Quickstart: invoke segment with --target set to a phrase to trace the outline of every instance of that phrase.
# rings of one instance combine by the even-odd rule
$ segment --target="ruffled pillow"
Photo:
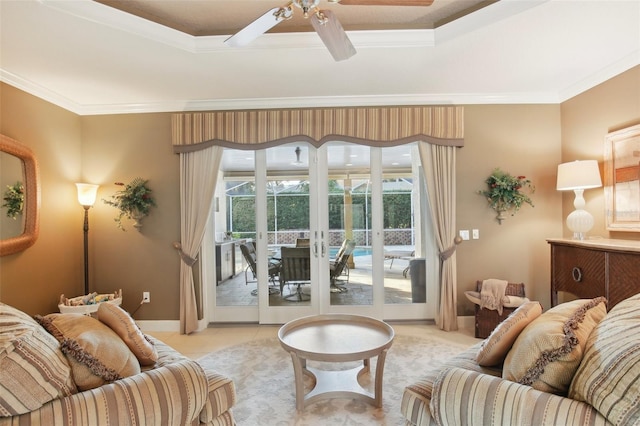
[[[505,359],[502,378],[530,386],[544,392],[566,395],[568,388],[581,361],[589,334],[606,314],[606,298],[600,297],[592,300],[581,299],[559,305],[548,310],[528,325],[519,335]]]
[[[140,373],[140,366],[136,357],[118,335],[108,327],[96,319],[87,315],[69,313],[61,314],[55,313],[43,317],[39,316],[35,317],[60,343],[62,351],[66,356],[71,366],[74,381],[79,390],[86,390],[95,388],[109,382]]]

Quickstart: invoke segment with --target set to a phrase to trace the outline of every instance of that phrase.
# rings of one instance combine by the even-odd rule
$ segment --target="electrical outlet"
[[[472,232],[472,238],[475,240],[479,239],[479,230],[477,229],[473,229]]]
[[[150,292],[146,291],[144,292],[143,293],[143,303],[150,303]]]

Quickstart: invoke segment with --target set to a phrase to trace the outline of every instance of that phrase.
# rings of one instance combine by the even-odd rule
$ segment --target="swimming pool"
[[[363,256],[368,256],[372,255],[372,248],[368,247],[356,247],[354,250],[353,255],[354,257]],[[329,254],[333,259],[337,253],[339,249],[339,247],[331,247],[329,250]]]

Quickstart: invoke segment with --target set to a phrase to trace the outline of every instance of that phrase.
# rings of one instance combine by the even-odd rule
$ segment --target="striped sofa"
[[[455,357],[446,361],[437,369],[427,372],[422,378],[406,387],[402,398],[401,409],[406,425],[597,425],[640,425],[640,293],[616,305],[591,329],[579,355],[577,369],[569,379],[570,384],[566,392],[560,394],[538,390],[531,386],[502,378],[502,366],[488,368],[479,366],[476,359],[482,343],[477,344]],[[503,364],[507,370],[508,358]]]
[[[205,370],[200,364],[185,357],[164,343],[147,335],[157,350],[157,360],[154,365],[140,367],[139,373],[84,391],[78,390],[73,381],[69,381],[69,364],[60,349],[59,343],[36,322],[16,309],[0,303],[0,414],[0,426],[23,425],[197,425],[231,426],[236,424],[231,409],[236,399],[235,389],[232,380],[213,371]]]

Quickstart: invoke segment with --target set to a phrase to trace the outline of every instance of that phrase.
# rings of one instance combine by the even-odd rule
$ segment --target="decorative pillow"
[[[617,304],[596,327],[587,340],[583,361],[579,366],[569,390],[569,397],[590,404],[615,425],[625,425],[640,424],[640,384],[637,380],[640,376],[640,293]]]
[[[539,302],[527,302],[519,307],[494,329],[488,338],[483,341],[477,355],[476,359],[479,365],[487,367],[494,366],[501,364],[522,330],[531,322],[542,314],[542,307]]]
[[[135,356],[116,333],[96,319],[87,315],[69,313],[61,314],[56,313],[41,317],[37,316],[36,319],[55,337],[60,341],[62,352],[67,356],[76,386],[81,390],[93,389],[109,382],[140,373],[140,366]]]
[[[580,363],[589,334],[606,314],[606,298],[600,297],[592,300],[581,299],[561,304],[548,310],[528,325],[520,334],[504,361],[503,378],[530,386],[541,391],[565,395]]]
[[[73,382],[70,365],[60,349],[58,341],[48,333],[28,315],[8,305],[0,303],[0,417],[12,416],[26,413],[37,409],[49,401],[74,394],[77,390]]]
[[[120,307],[113,304],[105,303],[101,303],[97,312],[97,318],[113,330],[125,343],[137,358],[140,364],[144,366],[154,365],[158,358],[158,355],[155,347],[146,337],[141,331],[130,315]]]

